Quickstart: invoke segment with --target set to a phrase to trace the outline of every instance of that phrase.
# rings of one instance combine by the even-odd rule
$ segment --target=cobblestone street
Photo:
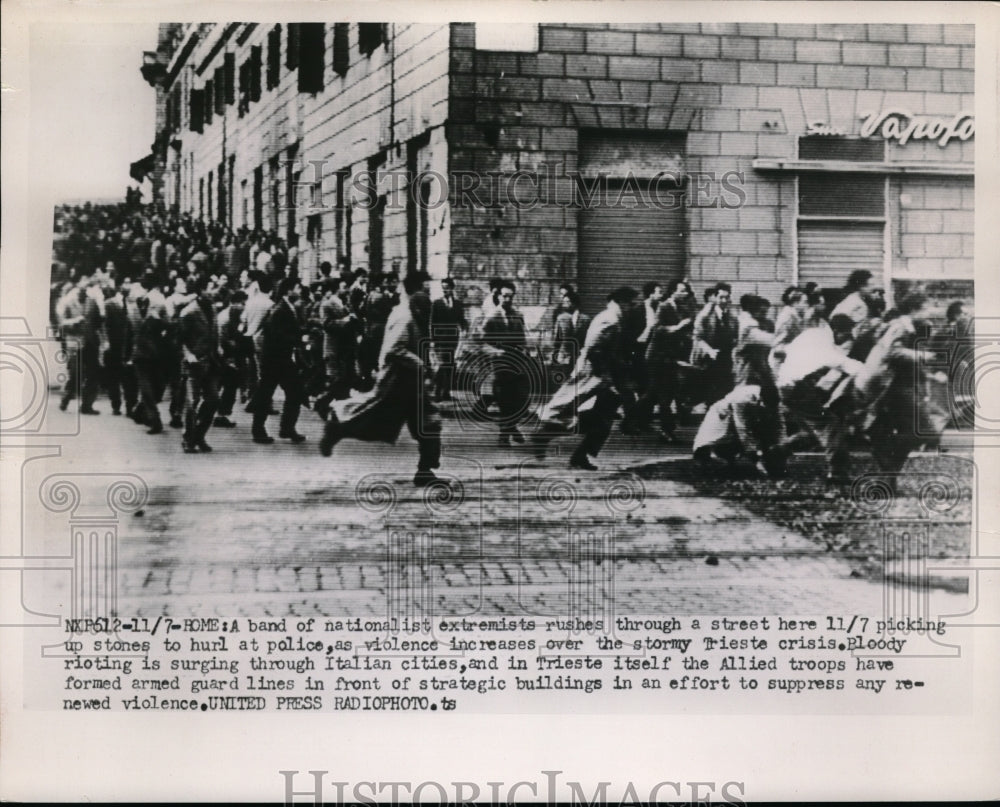
[[[307,411],[299,424],[309,441],[261,446],[250,443],[245,414],[237,430],[212,430],[213,455],[183,455],[177,430],[149,438],[139,426],[106,413],[82,420],[81,434],[64,442],[60,459],[44,460],[49,472],[135,474],[148,485],[148,501],[138,512],[122,515],[119,527],[118,613],[131,616],[469,615],[477,613],[598,618],[621,614],[879,613],[884,598],[881,581],[860,576],[849,558],[750,511],[737,501],[707,496],[677,479],[641,479],[628,469],[653,461],[683,461],[687,450],[616,433],[601,459],[601,471],[587,476],[565,469],[564,452],[539,463],[523,451],[497,448],[492,431],[461,429],[455,419],[446,419],[442,476],[451,482],[451,489],[416,490],[410,482],[416,449],[407,435],[396,447],[347,441],[338,445],[332,459],[322,459],[317,450],[321,422]],[[933,590],[930,610],[944,612],[964,601],[964,595]],[[60,517],[53,516],[53,535],[62,535]],[[53,419],[73,417],[58,411],[50,400]]]

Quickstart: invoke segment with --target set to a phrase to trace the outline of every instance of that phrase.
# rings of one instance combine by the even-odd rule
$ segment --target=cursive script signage
[[[847,131],[841,128],[833,126],[823,121],[815,121],[807,124],[806,129],[806,135],[831,136],[847,136]]]
[[[900,109],[889,109],[862,115],[860,135],[867,138],[878,135],[887,140],[895,140],[901,145],[905,145],[912,140],[936,140],[939,146],[943,148],[953,139],[965,141],[973,137],[975,130],[975,121],[972,113],[961,112],[951,117],[944,116],[918,115]]]

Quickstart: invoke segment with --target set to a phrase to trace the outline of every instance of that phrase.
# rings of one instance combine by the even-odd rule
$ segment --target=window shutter
[[[239,95],[240,99],[238,108],[240,117],[246,114],[249,108],[250,98],[250,81],[251,69],[250,60],[248,59],[241,63],[239,71]]]
[[[208,80],[205,85],[203,93],[204,123],[207,125],[211,124],[213,112],[214,100],[214,81]]]
[[[350,57],[349,48],[349,23],[335,23],[333,35],[333,68],[334,72],[341,76],[345,75],[348,70]]]
[[[800,221],[798,225],[798,247],[799,283],[815,282],[823,289],[835,289],[843,286],[851,272],[861,269],[871,271],[875,285],[881,285],[882,280],[884,249],[884,224],[879,222],[828,221]]]
[[[387,23],[359,23],[358,27],[359,35],[359,49],[362,54],[369,55],[373,52],[382,44],[387,41],[386,30]]]
[[[203,91],[192,89],[189,96],[190,108],[190,130],[200,134],[203,130],[203,110],[204,106],[203,95]]]
[[[301,23],[288,23],[286,58],[286,67],[290,70],[295,70],[299,64],[300,29]]]
[[[219,67],[214,72],[214,113],[220,115],[224,114],[225,98],[225,80],[223,68]]]
[[[268,35],[267,70],[267,88],[272,89],[278,85],[280,81],[280,53],[281,27],[278,23],[271,30]]]
[[[300,59],[298,79],[298,87],[300,92],[318,93],[324,89],[325,55],[325,23],[302,23],[299,27],[300,49]]]
[[[253,46],[251,50],[251,65],[250,76],[251,80],[250,84],[251,88],[250,97],[251,102],[258,102],[261,97],[261,90],[262,54],[260,46]]]
[[[231,105],[235,102],[235,74],[236,70],[235,59],[235,54],[228,52],[225,56],[224,66],[225,82],[225,103]]]

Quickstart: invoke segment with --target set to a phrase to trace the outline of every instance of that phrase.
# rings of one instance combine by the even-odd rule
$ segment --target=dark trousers
[[[92,408],[98,394],[102,374],[99,344],[84,344],[75,349],[72,344],[67,347],[68,367],[67,380],[62,397],[63,405],[67,404],[76,397],[79,391],[81,411]]]
[[[170,363],[168,380],[170,391],[169,411],[172,418],[182,418],[185,411],[186,384],[184,363],[179,356],[172,354],[168,359]]]
[[[435,380],[435,396],[440,399],[449,398],[452,392],[455,369],[455,355],[457,348],[457,342],[438,341],[435,348],[439,361],[439,365]]]
[[[596,457],[603,447],[611,431],[618,408],[618,398],[611,391],[602,391],[591,409],[580,414],[579,419],[579,426],[583,437],[574,454],[576,459],[583,459],[585,455]]]
[[[701,391],[700,400],[710,406],[727,395],[734,389],[733,369],[731,356],[719,354],[721,355],[703,367],[699,386]]]
[[[187,443],[195,445],[203,441],[211,425],[219,404],[219,381],[215,369],[201,362],[195,362],[186,364],[186,374],[190,389],[185,412],[185,427],[184,438]]]
[[[241,375],[239,367],[234,365],[224,364],[218,370],[218,376],[221,386],[217,414],[226,417],[231,415],[234,407],[237,391],[240,385]]]
[[[599,454],[609,436],[621,402],[619,396],[609,389],[598,391],[594,405],[588,410],[578,413],[578,431],[583,437],[572,455],[574,460],[584,460],[588,455],[595,457]],[[543,420],[532,440],[542,446],[546,446],[553,438],[567,434],[568,421],[563,420]]]
[[[422,406],[415,407],[408,414],[406,422],[408,430],[418,445],[418,471],[427,471],[439,467],[440,463],[441,445],[440,431],[441,423],[431,402],[425,399]]]
[[[675,419],[672,406],[679,397],[679,377],[676,366],[673,362],[662,364],[649,374],[649,382],[645,391],[635,405],[635,420],[644,427],[650,420],[655,406],[659,405],[660,422],[661,430],[665,433],[672,433],[675,428]]]
[[[128,411],[134,407],[136,400],[136,389],[133,375],[130,368],[125,365],[120,351],[109,349],[104,352],[104,385],[113,409],[116,412],[120,411],[123,397]]]
[[[494,394],[499,411],[500,421],[500,435],[506,435],[515,434],[517,423],[524,417],[528,395],[527,384],[528,380],[526,375],[505,369],[496,371],[494,386]]]
[[[283,362],[263,362],[261,366],[260,383],[252,401],[253,421],[252,430],[254,435],[264,434],[267,417],[270,410],[272,397],[277,387],[281,387],[285,396],[280,422],[280,433],[285,434],[294,432],[297,422],[303,397],[302,383],[298,366],[290,360]]]
[[[159,380],[159,370],[154,362],[147,360],[137,360],[133,363],[138,391],[139,406],[142,411],[143,420],[148,426],[155,427],[162,426],[158,405],[162,392],[162,386]]]

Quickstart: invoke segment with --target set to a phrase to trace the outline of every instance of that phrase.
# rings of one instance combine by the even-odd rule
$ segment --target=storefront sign
[[[917,115],[899,109],[890,109],[861,116],[863,121],[860,131],[862,137],[872,137],[878,135],[887,140],[895,140],[901,145],[905,145],[911,140],[937,140],[939,147],[944,147],[954,138],[963,141],[969,140],[975,134],[975,123],[973,114],[966,112],[959,113],[950,118],[941,116]]]
[[[847,131],[843,129],[834,126],[822,121],[816,121],[807,124],[806,131],[806,135],[815,136],[843,136],[847,135]]]

